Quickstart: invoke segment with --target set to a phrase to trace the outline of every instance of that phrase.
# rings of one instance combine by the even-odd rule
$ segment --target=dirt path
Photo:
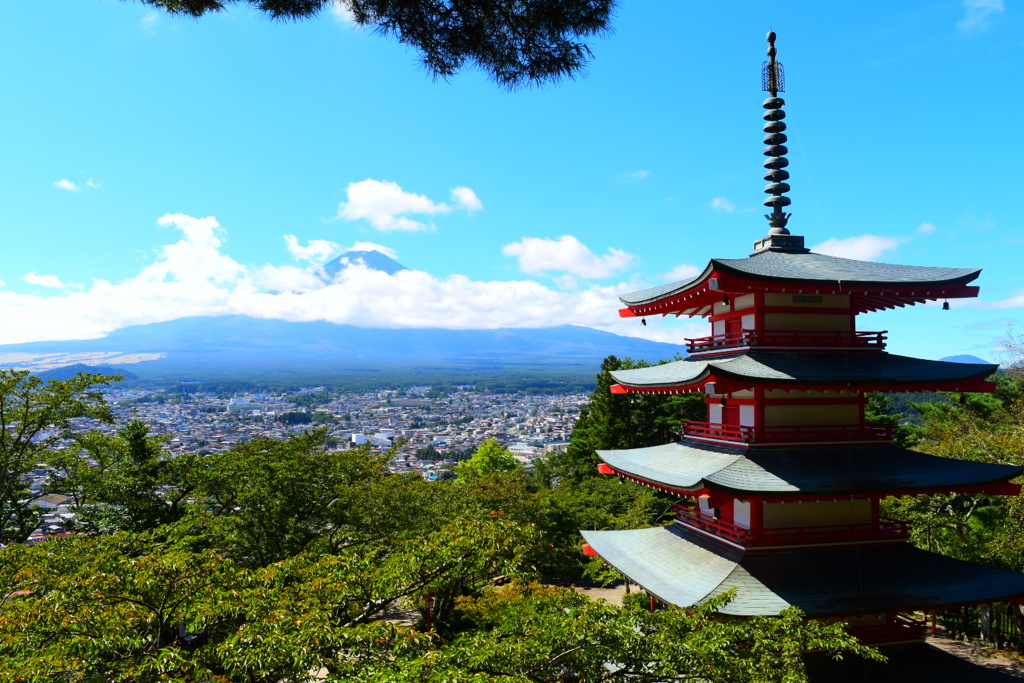
[[[1011,652],[979,647],[978,643],[966,643],[960,640],[945,637],[940,634],[935,636],[927,636],[926,642],[977,666],[997,671],[1009,676],[1024,679],[1024,662],[1019,655]]]

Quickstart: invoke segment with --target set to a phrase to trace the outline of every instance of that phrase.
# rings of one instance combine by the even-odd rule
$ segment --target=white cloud
[[[38,286],[50,288],[61,289],[75,288],[80,286],[73,283],[64,283],[56,275],[48,274],[39,275],[34,272],[29,272],[22,278],[26,283]]]
[[[58,188],[68,191],[76,192],[80,190],[80,187],[73,182],[67,179],[61,179],[54,182],[53,185]]]
[[[650,172],[647,170],[636,170],[636,171],[620,174],[619,177],[623,182],[632,183],[640,182],[646,179],[650,176]]]
[[[983,32],[990,27],[992,18],[1005,10],[1004,0],[964,0],[965,14],[957,24],[957,28],[963,33],[974,34]]]
[[[668,282],[673,282],[690,279],[698,275],[703,272],[703,268],[687,264],[680,264],[664,275],[662,279]]]
[[[6,286],[6,282],[1,278],[0,279],[0,287],[4,287]]]
[[[158,23],[161,17],[160,12],[153,10],[148,12],[140,18],[140,23],[147,27],[151,27]]]
[[[187,316],[238,315],[299,321],[318,320],[376,328],[425,327],[465,329],[513,327],[539,327],[569,323],[614,330],[624,324],[617,314],[617,292],[627,290],[627,284],[560,291],[530,280],[475,281],[459,274],[441,279],[420,271],[406,270],[390,275],[356,263],[341,271],[333,282],[325,282],[308,269],[293,265],[244,266],[223,252],[224,232],[214,217],[196,218],[181,214],[169,214],[159,219],[157,225],[177,231],[181,238],[156,250],[153,261],[132,278],[117,282],[98,279],[86,288],[29,295],[0,290],[0,343],[100,337],[120,327],[165,321]],[[603,260],[590,253],[591,266],[608,270],[623,257],[611,254]],[[633,333],[654,332],[653,325]],[[52,276],[54,286],[60,279]]]
[[[932,233],[936,230],[936,226],[934,224],[927,222],[923,222],[917,227],[916,232],[920,234],[928,234]]]
[[[398,255],[397,251],[391,248],[370,242],[356,242],[352,247],[343,249],[344,252],[357,251],[377,251],[387,256],[392,259],[396,260],[398,259]]]
[[[92,178],[87,178],[85,185],[90,188],[95,189],[99,189],[101,186],[101,182],[97,181]]]
[[[327,240],[317,239],[310,240],[306,247],[301,246],[298,239],[293,235],[289,234],[284,236],[287,248],[295,260],[301,260],[318,264],[323,263],[339,250],[339,245],[333,242]]]
[[[736,207],[727,197],[717,197],[711,200],[710,205],[714,210],[726,212],[736,212]]]
[[[991,302],[987,307],[995,309],[1024,308],[1024,293],[1021,293],[1003,300]]]
[[[481,202],[473,190],[467,187],[459,186],[451,190],[451,199],[458,207],[470,212],[482,210],[483,206]]]
[[[573,275],[564,275],[562,276],[554,276],[552,279],[558,288],[564,290],[571,291],[579,289],[579,282]]]
[[[520,271],[529,274],[560,272],[587,278],[605,278],[628,267],[636,257],[622,250],[610,248],[605,256],[598,256],[575,237],[570,235],[565,235],[556,240],[546,238],[526,237],[521,241],[505,245],[502,249],[503,255],[518,257]]]
[[[413,231],[432,230],[433,226],[407,217],[411,215],[436,215],[450,212],[453,208],[445,203],[436,203],[426,196],[403,191],[397,183],[367,179],[363,181],[348,184],[347,190],[348,201],[340,204],[337,218],[349,221],[366,220],[374,227],[382,231]],[[457,202],[459,208],[470,211],[482,208],[480,201],[469,187],[458,187],[451,191],[453,200]]]
[[[877,258],[884,252],[897,247],[906,242],[908,238],[897,238],[874,235],[862,235],[843,239],[832,239],[810,248],[816,253],[850,259],[871,261]]]

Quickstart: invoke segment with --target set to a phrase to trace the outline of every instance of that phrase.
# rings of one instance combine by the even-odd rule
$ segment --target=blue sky
[[[412,51],[391,39],[353,28],[336,12],[295,24],[275,24],[242,7],[194,22],[118,0],[52,0],[4,4],[0,35],[4,82],[0,145],[0,343],[102,336],[119,327],[187,316],[232,313],[385,327],[529,327],[571,323],[670,341],[709,333],[704,322],[620,320],[616,294],[689,276],[713,257],[741,258],[764,233],[760,71],[768,28],[778,32],[779,58],[786,67],[793,232],[834,255],[907,264],[983,268],[980,299],[862,316],[861,330],[890,329],[890,351],[932,358],[961,353],[997,358],[999,336],[1024,313],[1021,111],[1024,107],[1024,5],[1000,0],[912,0],[862,3],[622,1],[611,35],[590,42],[595,57],[585,78],[507,93],[470,68],[447,82],[431,80]],[[327,286],[311,274],[318,264],[342,251],[376,245],[413,271],[394,278],[355,267]]]

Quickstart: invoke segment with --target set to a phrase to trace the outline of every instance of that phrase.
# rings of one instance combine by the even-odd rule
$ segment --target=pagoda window
[[[705,497],[698,497],[698,508],[701,516],[713,518],[717,515],[715,509],[711,507],[709,498]]]
[[[820,425],[859,425],[861,420],[861,408],[859,404],[847,403],[822,403],[824,404],[788,405],[775,405],[769,404],[764,407],[765,426]]]
[[[755,405],[739,405],[739,425],[752,427],[756,425],[755,418]]]
[[[842,526],[859,524],[868,525],[872,523],[871,501],[866,500],[838,500],[832,501],[773,503],[765,503],[763,513],[763,529],[778,529],[796,527]]]
[[[753,308],[755,304],[755,297],[752,293],[747,295],[740,296],[736,296],[733,302],[733,310],[737,311],[746,309]]]
[[[765,329],[769,331],[817,331],[840,332],[852,332],[851,316],[843,314],[808,313],[804,312],[788,311],[786,312],[766,312],[765,317]]]
[[[769,307],[778,307],[808,309],[850,309],[851,304],[849,295],[844,294],[766,293],[764,297],[764,306]]]
[[[745,500],[735,499],[733,503],[733,518],[732,523],[736,526],[746,529],[751,529],[751,503]]]

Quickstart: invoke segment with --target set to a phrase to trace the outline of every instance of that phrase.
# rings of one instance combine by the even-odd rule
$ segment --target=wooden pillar
[[[748,498],[750,505],[750,529],[752,537],[756,540],[760,532],[763,528],[764,499],[760,498]]]

